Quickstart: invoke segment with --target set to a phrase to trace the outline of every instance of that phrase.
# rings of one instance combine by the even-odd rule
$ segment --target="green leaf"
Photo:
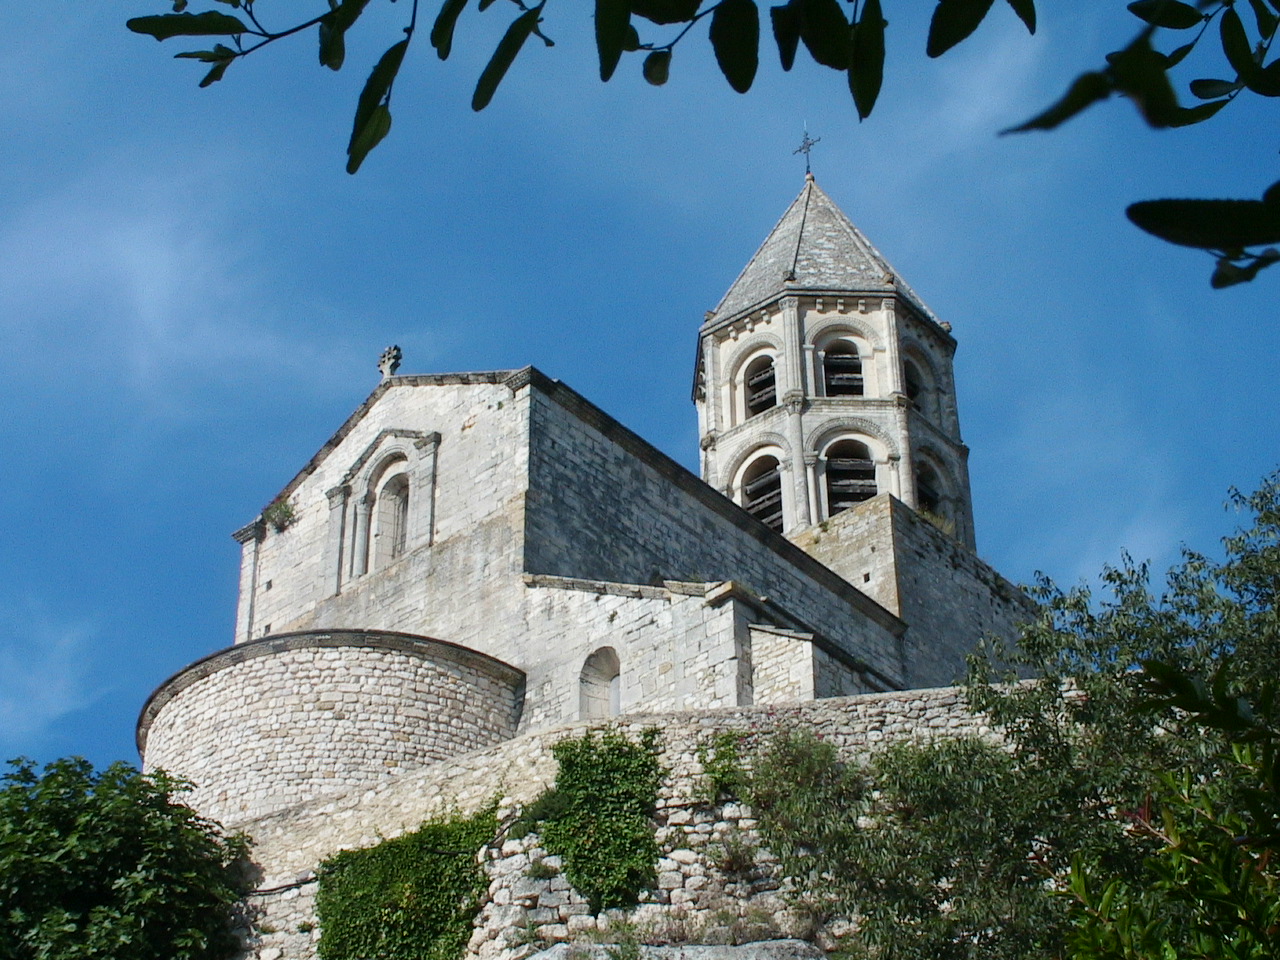
[[[1150,125],[1157,128],[1173,126],[1181,109],[1167,75],[1167,63],[1163,55],[1151,47],[1148,33],[1144,32],[1125,49],[1108,55],[1111,75],[1115,88],[1129,97]]]
[[[430,32],[430,42],[437,52],[439,59],[443,60],[447,59],[450,53],[456,24],[461,13],[465,8],[468,0],[445,0]]]
[[[628,0],[595,0],[595,35],[599,60],[600,80],[607,82],[615,72],[626,44],[630,27],[630,8]]]
[[[379,103],[373,109],[364,123],[353,137],[348,149],[349,160],[347,166],[347,172],[353,174],[357,171],[368,153],[382,141],[391,129],[392,119],[389,109],[385,104]]]
[[[1250,4],[1253,10],[1260,34],[1264,38],[1272,35],[1280,22],[1276,16],[1266,5],[1262,0],[1250,0]]]
[[[1261,270],[1280,261],[1280,252],[1269,248],[1248,264],[1243,266],[1238,265],[1225,258],[1219,259],[1211,279],[1211,285],[1215,290],[1242,283],[1252,281]]]
[[[216,44],[213,50],[205,51],[193,51],[176,54],[174,59],[194,59],[208,63],[213,63],[233,59],[238,55],[236,51],[222,44]]]
[[[1107,75],[1099,72],[1088,72],[1076,78],[1064,96],[1046,110],[1020,125],[1001,131],[1008,133],[1053,129],[1097,102],[1108,98],[1114,91],[1113,83]]]
[[[690,21],[696,14],[701,0],[630,0],[630,8],[634,14],[657,24],[667,24]]]
[[[1264,203],[1274,206],[1280,207],[1280,181],[1277,181],[1268,188],[1264,193],[1262,198]]]
[[[1257,72],[1258,67],[1253,55],[1253,51],[1239,16],[1233,8],[1229,8],[1223,13],[1220,23],[1220,32],[1223,51],[1231,65],[1243,80]]]
[[[1189,108],[1178,107],[1169,117],[1167,125],[1172,128],[1178,128],[1192,125],[1210,119],[1231,101],[1223,99],[1197,105]]]
[[[736,92],[746,93],[752,85],[758,66],[759,24],[759,12],[754,0],[723,0],[713,12],[710,28],[710,39],[717,62],[727,81]]]
[[[993,4],[993,0],[939,0],[932,17],[928,37],[926,51],[929,57],[936,58],[971,35],[985,17]]]
[[[1197,41],[1194,40],[1177,48],[1165,55],[1167,68],[1171,68],[1181,63],[1194,48]]]
[[[340,69],[345,59],[345,34],[363,12],[370,0],[344,0],[319,22],[319,58],[321,65],[326,66],[335,71]]]
[[[779,52],[781,64],[784,71],[790,71],[794,63],[800,38],[801,19],[800,10],[797,0],[792,0],[785,5],[775,6],[770,9],[772,29]]]
[[[659,86],[667,83],[672,55],[671,50],[659,50],[652,52],[645,58],[642,69],[644,79],[652,85]]]
[[[878,97],[882,83],[885,52],[885,28],[887,24],[883,17],[880,0],[865,0],[860,18],[852,30],[850,61],[848,72],[849,85],[860,120],[870,115]]]
[[[1171,243],[1210,250],[1237,251],[1252,246],[1280,243],[1280,208],[1260,201],[1244,200],[1165,199],[1134,203],[1125,211],[1130,220],[1141,229]]]
[[[1030,34],[1034,35],[1036,31],[1036,12],[1033,0],[1007,0],[1009,5],[1023,22]]]
[[[358,99],[348,151],[347,173],[355,174],[370,150],[385,137],[390,127],[390,113],[384,102],[389,95],[391,87],[403,61],[410,40],[406,37],[388,49],[375,65]],[[379,108],[383,108],[386,117],[380,115]]]
[[[1241,82],[1215,79],[1199,79],[1191,81],[1189,88],[1191,93],[1197,97],[1204,100],[1215,99],[1229,95],[1242,87]]]
[[[1128,5],[1127,9],[1140,19],[1154,26],[1177,30],[1194,28],[1202,22],[1204,17],[1196,8],[1179,0],[1138,0]]]
[[[1246,85],[1251,91],[1267,97],[1275,97],[1280,96],[1280,59],[1265,67],[1254,71],[1246,78]]]
[[[134,32],[153,36],[159,41],[178,36],[238,35],[250,32],[243,22],[236,17],[213,11],[197,14],[179,13],[145,16],[129,19],[126,23],[127,28]]]
[[[521,48],[539,22],[544,1],[521,14],[511,24],[496,48],[492,57],[482,72],[473,95],[471,106],[474,111],[483,110],[490,102],[498,86],[517,56]]]
[[[847,70],[850,44],[850,26],[838,0],[800,0],[800,36],[813,59],[820,64],[839,70]]]

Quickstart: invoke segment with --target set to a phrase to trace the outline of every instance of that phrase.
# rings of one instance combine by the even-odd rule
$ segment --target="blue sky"
[[[1164,570],[1183,543],[1210,552],[1238,520],[1222,508],[1228,486],[1251,488],[1280,462],[1276,401],[1275,276],[1221,293],[1208,289],[1209,257],[1158,243],[1123,220],[1126,202],[1167,195],[1255,196],[1276,178],[1276,143],[1266,104],[1236,102],[1209,125],[1161,134],[1145,129],[1126,103],[1106,103],[1054,134],[996,136],[1056,98],[1071,78],[1129,39],[1135,23],[1114,0],[1042,5],[1040,33],[1030,39],[1003,5],[971,40],[936,63],[922,55],[930,3],[892,0],[886,88],[871,120],[859,124],[840,76],[803,61],[785,76],[767,51],[754,91],[739,97],[720,79],[703,36],[678,49],[667,88],[648,88],[631,59],[608,86],[596,80],[587,3],[551,3],[552,50],[529,46],[484,114],[469,110],[471,87],[510,16],[505,3],[463,18],[453,59],[440,64],[421,35],[396,87],[394,132],[354,178],[342,170],[353,103],[373,60],[395,40],[405,5],[376,4],[349,41],[347,67],[337,75],[318,67],[310,36],[234,66],[220,85],[198,90],[199,66],[169,57],[182,48],[126,33],[126,17],[166,10],[163,0],[113,0],[77,6],[8,0],[0,102],[7,147],[0,155],[0,522],[0,754],[135,760],[132,726],[145,696],[170,673],[231,641],[238,551],[229,533],[252,518],[377,383],[376,357],[390,342],[402,345],[407,373],[536,366],[573,387],[687,466],[697,464],[690,382],[696,328],[802,185],[804,164],[792,152],[808,122],[816,178],[939,315],[954,325],[961,418],[970,460],[980,553],[1013,580],[1027,581],[1040,569],[1067,585],[1093,576],[1126,549]]]

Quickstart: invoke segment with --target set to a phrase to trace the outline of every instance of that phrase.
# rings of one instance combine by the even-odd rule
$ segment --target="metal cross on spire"
[[[806,125],[804,129],[804,135],[801,144],[792,154],[798,154],[802,153],[805,155],[806,171],[806,176],[811,175],[811,169],[810,156],[813,146],[820,142],[821,138],[810,138]]]

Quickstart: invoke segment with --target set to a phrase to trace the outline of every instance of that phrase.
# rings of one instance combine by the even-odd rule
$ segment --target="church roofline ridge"
[[[302,468],[270,502],[275,502],[287,499],[308,476],[315,472],[328,456],[346,437],[385,393],[397,386],[422,386],[468,384],[497,384],[504,383],[523,371],[516,369],[505,370],[393,376],[384,378]],[[245,542],[249,537],[243,535],[262,519],[261,515],[239,529],[232,535],[239,542]]]
[[[860,611],[897,636],[903,635],[907,627],[905,622],[800,548],[750,514],[681,465],[559,380],[555,380],[533,367],[528,367],[529,385],[598,431],[604,436],[652,468],[666,479],[785,559],[794,566],[843,598]]]

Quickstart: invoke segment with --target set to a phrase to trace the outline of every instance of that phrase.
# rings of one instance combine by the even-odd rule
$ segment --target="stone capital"
[[[325,492],[331,508],[338,506],[348,498],[351,492],[351,488],[347,485],[339,485]]]

